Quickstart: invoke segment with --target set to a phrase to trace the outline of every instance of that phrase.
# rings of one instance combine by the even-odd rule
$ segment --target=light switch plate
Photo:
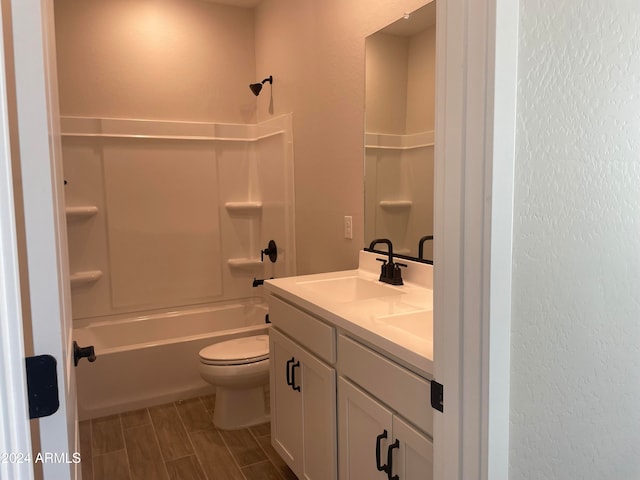
[[[344,219],[344,238],[347,239],[352,239],[353,237],[353,225],[352,216],[345,216]]]

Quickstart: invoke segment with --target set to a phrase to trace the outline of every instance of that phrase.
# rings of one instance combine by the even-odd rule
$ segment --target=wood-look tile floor
[[[265,424],[245,429],[230,431],[217,430],[212,421],[215,396],[206,396],[80,422],[81,463],[83,480],[90,480],[297,480],[297,478],[272,447],[270,441],[270,424]]]

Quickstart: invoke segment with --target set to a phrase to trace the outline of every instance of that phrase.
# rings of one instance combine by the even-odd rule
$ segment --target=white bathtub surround
[[[92,212],[85,216],[70,215],[68,223],[71,274],[82,277],[83,272],[101,271],[103,275],[94,282],[72,289],[73,319],[79,319],[245,298],[259,294],[251,285],[253,278],[280,277],[293,274],[295,269],[292,119],[290,114],[252,125],[75,117],[62,117],[65,196],[69,212]],[[277,263],[260,262],[260,253],[273,238],[279,249]]]
[[[98,359],[93,363],[81,361],[76,370],[78,390],[78,410],[80,419],[92,418],[215,392],[215,388],[200,378],[198,353],[201,349],[214,343],[246,336],[264,334],[269,330],[265,321],[266,305],[257,299],[242,302],[222,303],[216,306],[176,310],[158,314],[96,321],[80,320],[81,326],[74,329],[74,337],[80,345],[94,345]]]

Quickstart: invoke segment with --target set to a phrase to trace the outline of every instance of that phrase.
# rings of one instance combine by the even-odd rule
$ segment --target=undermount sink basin
[[[392,328],[398,329],[415,336],[420,337],[432,337],[433,327],[433,310],[420,310],[409,313],[403,313],[380,316],[376,318],[376,323],[380,323]]]
[[[305,288],[312,290],[316,293],[327,296],[332,301],[338,303],[343,303],[374,298],[396,295],[403,293],[400,288],[395,288],[374,280],[369,280],[357,276],[343,277],[300,282],[296,284]]]

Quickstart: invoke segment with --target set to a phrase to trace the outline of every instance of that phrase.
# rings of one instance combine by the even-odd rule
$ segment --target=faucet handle
[[[267,255],[269,259],[272,263],[275,263],[277,259],[277,248],[276,244],[274,240],[270,240],[268,243],[268,247],[262,250],[261,251],[261,260],[263,263],[264,259],[264,255]]]
[[[380,258],[376,258],[377,261],[382,262],[381,269],[380,278],[379,276],[379,281],[385,282],[390,278],[393,276],[392,272],[389,267],[393,268],[393,264],[389,264],[387,260],[387,259]]]
[[[403,285],[402,275],[401,272],[401,268],[399,267],[403,267],[406,268],[408,264],[400,263],[396,262],[394,265],[393,272],[392,277],[393,275],[393,285]]]

